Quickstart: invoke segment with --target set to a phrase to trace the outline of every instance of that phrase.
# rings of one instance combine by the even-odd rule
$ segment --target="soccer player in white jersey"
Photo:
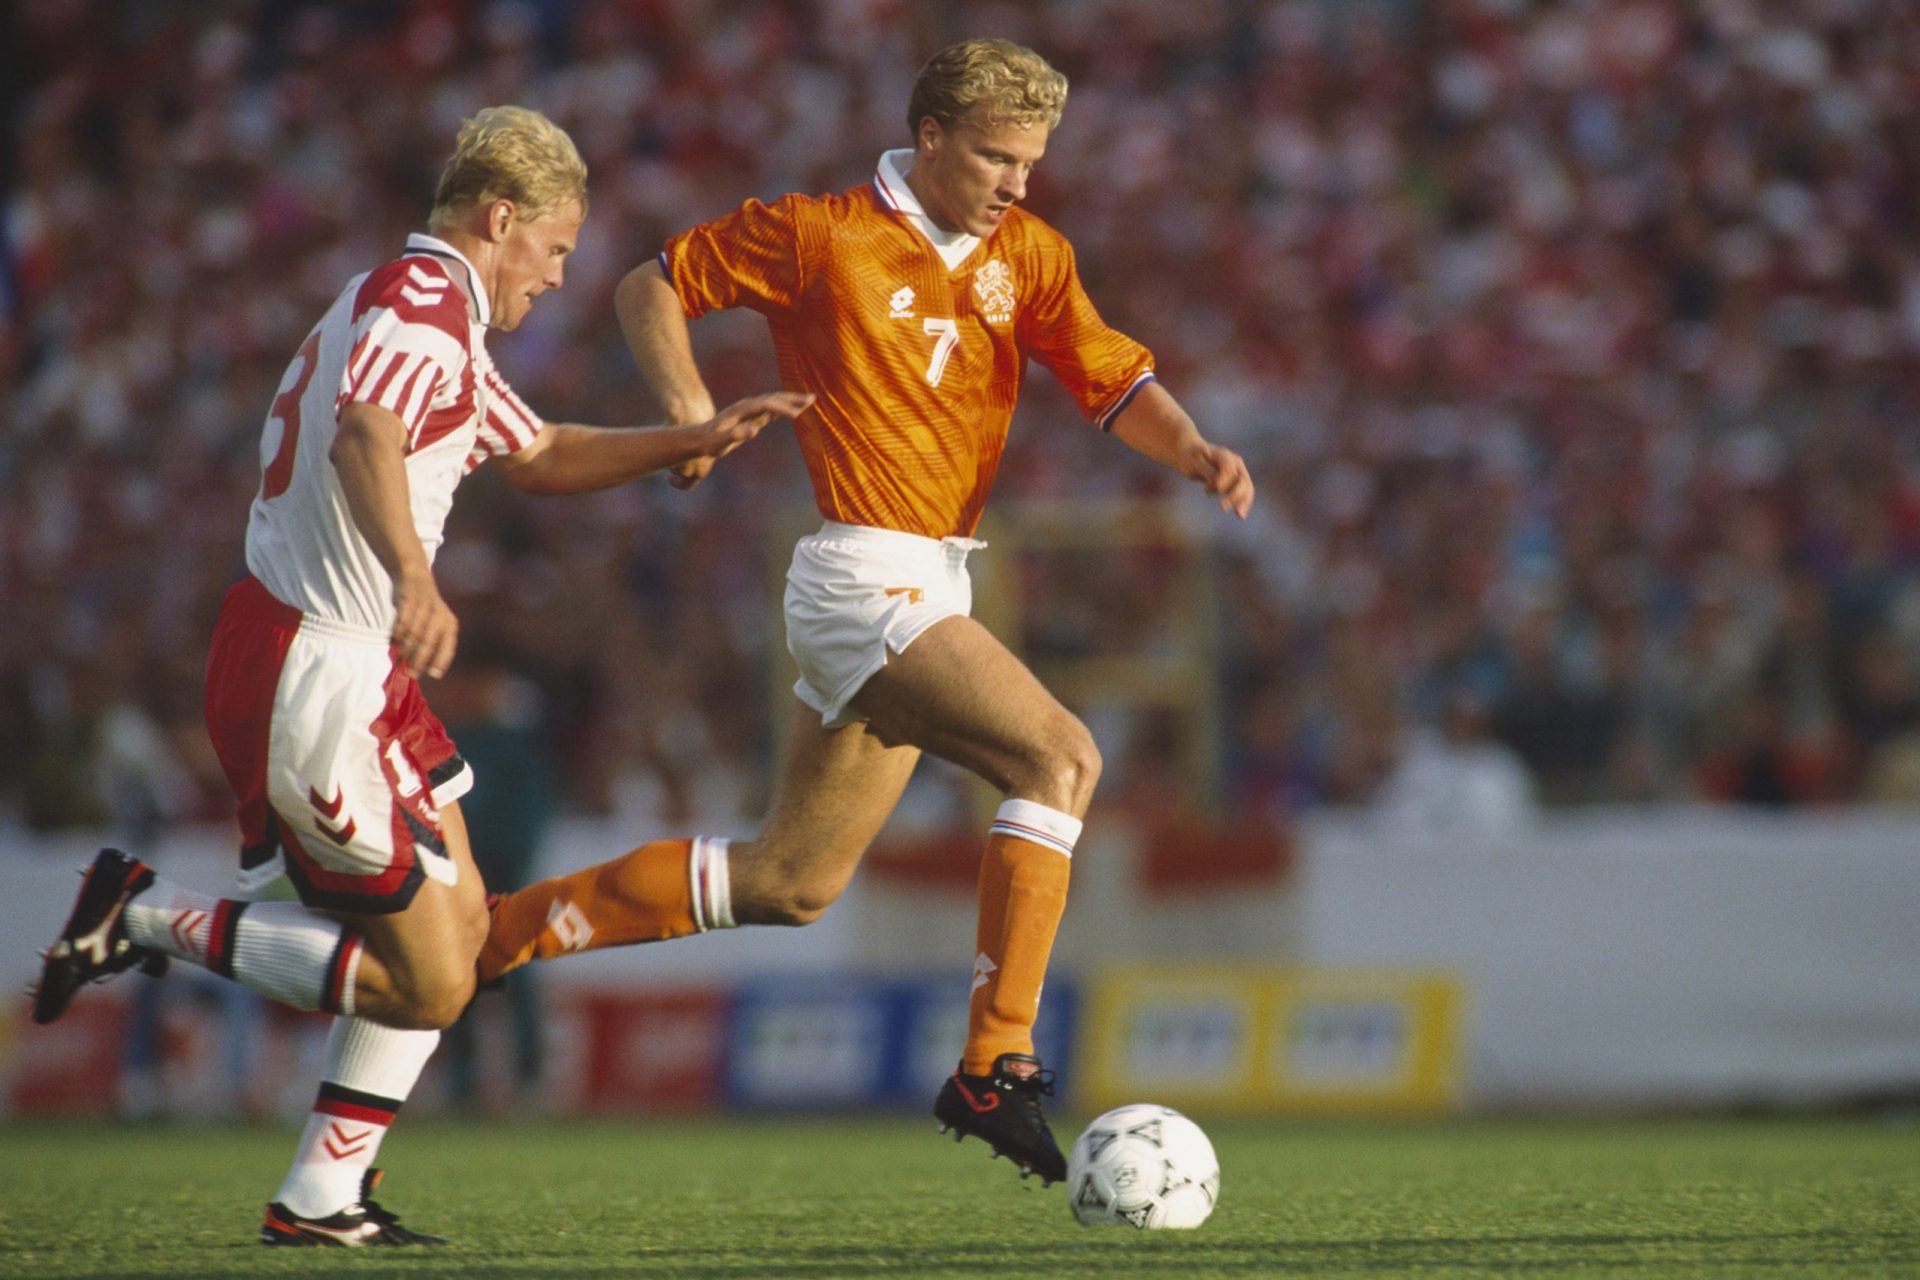
[[[699,425],[628,431],[543,422],[506,384],[484,347],[488,329],[515,330],[543,291],[559,288],[586,211],[586,169],[569,137],[545,117],[519,107],[490,107],[465,123],[439,183],[427,233],[410,236],[402,256],[350,282],[293,357],[269,412],[262,442],[263,477],[245,538],[248,574],[229,591],[213,639],[205,686],[208,729],[237,798],[242,840],[238,894],[221,900],[174,885],[116,849],[99,853],[60,937],[48,951],[35,1002],[36,1021],[57,1019],[81,984],[138,966],[157,974],[171,957],[191,962],[297,1008],[335,1013],[319,1095],[291,1171],[264,1215],[264,1244],[343,1245],[440,1243],[404,1227],[370,1198],[375,1152],[440,1036],[469,1003],[488,916],[457,801],[475,780],[424,699],[417,676],[440,677],[456,655],[458,622],[436,587],[431,565],[459,480],[490,458],[525,492],[579,493],[733,450],[775,418],[803,412],[812,397],[786,392],[746,399]],[[300,902],[255,901],[282,874],[291,880]]]

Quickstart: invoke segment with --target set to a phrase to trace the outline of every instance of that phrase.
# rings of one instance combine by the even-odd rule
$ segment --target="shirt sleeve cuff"
[[[1146,385],[1157,380],[1153,369],[1147,369],[1140,374],[1129,387],[1109,409],[1098,417],[1097,424],[1102,431],[1111,431],[1113,423],[1122,412],[1127,408]]]

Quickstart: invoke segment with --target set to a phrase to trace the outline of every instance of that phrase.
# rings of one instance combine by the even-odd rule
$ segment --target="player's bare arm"
[[[1155,381],[1144,386],[1132,404],[1112,421],[1112,433],[1139,453],[1192,479],[1217,498],[1222,509],[1244,519],[1254,501],[1255,487],[1244,460],[1234,451],[1207,441],[1171,394]]]
[[[452,661],[457,647],[458,621],[437,588],[425,550],[413,526],[405,463],[408,430],[399,416],[376,405],[356,401],[339,413],[337,434],[329,453],[353,518],[374,553],[392,579],[396,614],[392,639],[410,670],[434,678],[442,676]]]
[[[687,319],[679,300],[658,261],[649,261],[632,270],[616,288],[615,307],[622,334],[648,386],[654,393],[671,423],[699,423],[715,415],[714,403],[695,362]],[[678,488],[690,488],[706,477],[717,457],[697,457],[675,467],[670,481]]]
[[[695,460],[711,462],[756,437],[769,423],[803,413],[814,401],[810,393],[778,392],[742,399],[705,421],[694,424],[624,429],[549,423],[528,447],[499,461],[509,480],[523,492],[542,494],[572,494],[604,488]]]
[[[659,400],[670,422],[687,423],[703,421],[715,415],[714,403],[695,362],[687,319],[679,300],[658,262],[649,260],[630,272],[615,290],[616,314],[625,340],[648,385]]]

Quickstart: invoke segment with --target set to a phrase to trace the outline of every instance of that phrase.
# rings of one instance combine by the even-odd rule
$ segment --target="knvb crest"
[[[1001,323],[1010,321],[1017,301],[1013,287],[1010,271],[1002,259],[992,259],[976,272],[972,287],[988,322]]]

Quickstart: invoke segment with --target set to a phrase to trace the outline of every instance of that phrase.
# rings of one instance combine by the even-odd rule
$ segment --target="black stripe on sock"
[[[238,926],[245,911],[250,904],[230,900],[230,909],[221,914],[219,936],[209,939],[208,957],[210,970],[219,976],[232,980]]]
[[[318,1088],[316,1101],[333,1101],[396,1114],[404,1101],[376,1095],[329,1081],[323,1081]]]
[[[342,1001],[345,978],[343,960],[344,953],[359,941],[356,935],[343,931],[331,953],[324,972],[323,985],[319,1007],[324,1012],[339,1014],[343,1009]]]

